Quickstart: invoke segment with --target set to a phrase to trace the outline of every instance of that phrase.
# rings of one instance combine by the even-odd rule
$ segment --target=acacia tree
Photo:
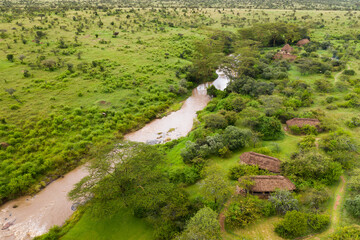
[[[225,176],[226,176],[218,165],[214,165],[206,168],[203,173],[206,177],[205,178],[200,184],[200,189],[202,193],[208,200],[213,201],[216,203],[214,204],[222,203],[228,198],[231,192],[230,188],[229,183]]]
[[[86,201],[91,199],[91,208],[96,215],[101,216],[108,216],[113,214],[118,209],[122,207],[128,207],[132,209],[137,217],[145,217],[151,214],[158,214],[161,206],[166,205],[166,200],[171,194],[173,187],[158,166],[163,163],[163,156],[156,148],[143,144],[126,143],[118,147],[117,153],[110,157],[101,158],[91,162],[88,167],[89,175],[81,180],[69,194],[70,199],[77,201]]]
[[[179,240],[216,240],[221,239],[220,228],[219,222],[217,218],[217,213],[208,207],[206,207],[199,210],[194,217],[191,218],[187,225],[185,231],[176,239]]]

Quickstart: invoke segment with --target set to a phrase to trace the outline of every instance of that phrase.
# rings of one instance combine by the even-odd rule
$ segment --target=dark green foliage
[[[218,155],[226,157],[230,150],[232,151],[241,149],[248,143],[252,134],[251,131],[244,129],[240,129],[236,127],[232,126],[228,126],[223,132],[222,134],[217,134],[210,136],[204,137],[206,138],[196,143],[189,141],[186,143],[186,147],[182,149],[181,154],[182,158],[185,163],[193,163],[192,159],[197,158],[195,157],[207,158],[211,155]]]
[[[353,128],[359,127],[360,125],[360,117],[352,117],[351,119],[346,121],[345,123],[348,127]]]
[[[273,23],[257,24],[252,27],[239,30],[240,34],[243,39],[249,39],[260,42],[264,46],[277,46],[281,45],[285,43],[291,43],[299,40],[303,38],[307,35],[307,29],[298,25],[287,23],[289,24],[279,22],[277,23]]]
[[[347,185],[349,190],[357,195],[358,194],[360,194],[360,169],[357,168],[352,171],[351,177]]]
[[[199,169],[194,166],[195,167],[187,167],[174,170],[170,171],[169,174],[169,178],[171,182],[176,183],[184,183],[189,185],[193,184],[198,180],[200,179],[199,170],[203,169],[202,168],[202,165],[200,169]]]
[[[355,75],[355,71],[353,70],[344,70],[343,74],[352,76]]]
[[[283,167],[284,171],[287,176],[291,176],[295,181],[299,183],[306,182],[313,182],[318,181],[323,183],[329,185],[337,181],[342,173],[342,169],[341,165],[337,162],[335,162],[330,158],[314,150],[307,152],[302,152],[298,153],[288,161],[283,163]]]
[[[295,211],[291,211],[286,213],[285,218],[276,226],[275,231],[279,235],[284,238],[294,238],[303,236],[307,234],[318,232],[325,230],[330,223],[330,217],[327,215],[308,214],[301,212]]]
[[[225,128],[228,124],[224,116],[219,114],[209,114],[204,117],[205,127],[216,129],[221,129]]]
[[[291,126],[290,125],[290,129],[293,134],[298,135],[304,134],[305,135],[317,135],[318,133],[318,131],[316,127],[315,126],[307,125],[302,126],[301,128],[295,125]]]
[[[317,79],[315,82],[315,87],[317,91],[322,92],[327,92],[327,93],[331,92],[333,88],[332,84],[329,80],[323,79]]]
[[[281,221],[275,228],[275,232],[279,235],[284,238],[294,238],[299,237],[305,235],[305,234],[307,230],[307,219],[305,214],[301,212],[295,211],[290,211],[286,213],[284,220]]]
[[[283,215],[289,211],[296,210],[298,210],[299,206],[298,205],[298,200],[293,197],[292,193],[286,190],[280,190],[280,189],[273,192],[269,198],[269,201],[273,206],[278,214],[282,214]]]
[[[230,150],[238,150],[246,146],[246,145],[250,138],[251,134],[251,132],[247,130],[237,128],[237,127],[232,126],[228,126],[225,130],[223,134],[224,139],[226,142],[226,144]]]
[[[318,212],[323,205],[329,198],[330,197],[328,192],[324,189],[316,189],[312,188],[308,190],[307,190],[305,194],[305,197],[303,201],[303,204],[309,207],[312,211],[317,212]]]
[[[346,210],[353,216],[357,218],[360,218],[360,195],[356,195],[354,198],[346,199],[345,206]]]
[[[262,116],[258,118],[252,118],[251,121],[252,129],[262,134],[262,139],[265,140],[274,140],[278,139],[283,136],[282,128],[281,123],[280,121],[273,117]]]
[[[329,64],[320,62],[310,58],[300,58],[302,59],[295,60],[297,66],[300,73],[304,74],[321,73],[325,73],[325,72],[330,70],[330,72],[332,68]]]
[[[246,76],[243,76],[236,78],[228,85],[227,89],[232,92],[253,96],[266,95],[271,95],[273,91],[275,86],[272,82],[258,81],[251,77]]]
[[[302,150],[306,150],[311,149],[316,147],[315,143],[316,141],[315,137],[313,136],[307,136],[303,138],[298,144],[299,148]]]
[[[256,166],[243,164],[239,164],[239,165],[232,167],[229,171],[228,175],[231,180],[238,180],[240,177],[248,175],[272,175],[269,171],[260,169]]]
[[[194,217],[191,218],[187,224],[185,229],[179,237],[178,239],[181,240],[204,239],[215,240],[223,239],[221,238],[220,227],[219,222],[217,218],[217,213],[211,209],[207,207],[201,209],[196,213]]]
[[[272,206],[266,205],[266,201],[261,200],[256,197],[250,195],[246,197],[237,197],[230,205],[225,213],[226,217],[226,226],[227,226],[233,229],[245,227],[253,223],[262,216],[263,216],[263,212],[271,212],[271,210],[267,211],[262,209],[268,208],[269,210]]]
[[[14,60],[14,55],[12,54],[7,54],[7,56],[6,56],[8,61],[13,62]]]
[[[358,225],[350,225],[352,226],[347,226],[338,228],[335,233],[332,234],[329,239],[334,240],[359,240],[360,238],[360,226]]]
[[[323,138],[320,142],[319,146],[328,154],[333,157],[334,160],[340,163],[346,169],[350,168],[356,163],[357,159],[356,155],[358,150],[358,145],[346,132],[339,130],[340,131],[333,132]]]
[[[308,226],[312,233],[313,232],[320,232],[324,230],[329,226],[330,222],[330,216],[328,215],[311,214],[307,214],[307,220]]]

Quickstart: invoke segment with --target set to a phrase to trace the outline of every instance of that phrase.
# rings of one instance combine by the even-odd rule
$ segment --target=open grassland
[[[88,240],[95,240],[99,239],[103,240],[118,239],[141,240],[148,240],[153,239],[152,232],[152,227],[148,224],[141,220],[136,218],[130,213],[126,210],[122,210],[111,218],[105,221],[94,218],[88,213],[85,213],[76,225],[76,226],[71,229],[66,236],[60,239],[69,240],[81,239]]]
[[[179,109],[179,102],[186,97],[195,84],[183,80],[195,55],[196,43],[211,39],[216,40],[227,34],[236,40],[238,30],[263,23],[274,22],[295,23],[309,28],[308,36],[315,42],[330,42],[332,46],[325,49],[318,49],[307,55],[303,49],[295,47],[295,54],[316,61],[328,62],[337,57],[346,62],[345,69],[354,70],[354,76],[345,76],[341,67],[335,66],[327,77],[323,72],[306,73],[296,64],[292,63],[283,84],[290,82],[300,82],[311,87],[311,103],[305,106],[288,103],[287,108],[293,107],[297,117],[308,117],[315,111],[326,120],[326,124],[344,129],[359,143],[359,128],[351,128],[345,123],[358,115],[358,106],[349,100],[357,99],[360,60],[356,53],[359,49],[359,12],[331,11],[220,9],[140,9],[124,8],[99,11],[90,10],[76,11],[45,11],[43,15],[19,15],[9,12],[1,16],[0,55],[0,141],[10,146],[0,149],[0,197],[4,200],[29,192],[36,192],[45,185],[48,180],[45,176],[62,174],[79,164],[84,157],[100,157],[122,138],[123,134],[136,129],[170,109]],[[153,239],[153,228],[144,221],[134,217],[130,211],[123,210],[111,218],[98,220],[87,212],[62,239]],[[225,175],[238,164],[240,155],[247,151],[261,152],[278,158],[285,162],[289,161],[305,136],[282,132],[282,136],[276,140],[256,141],[226,155],[213,154],[206,160],[207,168],[218,166]],[[196,132],[165,146],[166,162],[164,168],[171,181],[183,184],[191,200],[202,199],[199,180],[201,174],[184,162],[181,153],[188,141],[196,141]],[[224,239],[281,239],[274,231],[274,226],[282,217],[263,218],[244,228],[223,233]],[[321,185],[331,195],[322,212],[330,214],[332,221],[331,230],[344,223],[358,223],[344,209],[342,200],[334,211],[339,189],[337,185]],[[256,97],[245,96],[244,101],[254,113],[265,112],[265,104]],[[278,46],[261,48],[257,57],[279,50]],[[246,115],[240,115],[233,125],[242,129]],[[181,174],[186,175],[186,171],[191,172],[192,179],[179,180]],[[327,81],[327,89],[318,89],[317,84],[323,80]],[[329,132],[317,134],[317,140],[327,137]],[[212,111],[206,109],[200,113],[200,118]],[[216,130],[208,135],[222,134],[222,130]],[[237,51],[242,45],[241,41],[234,47]],[[199,123],[194,129],[206,129]],[[234,188],[238,181],[234,180],[229,184]],[[273,92],[279,95],[283,89],[279,88]],[[327,238],[327,231],[318,237]],[[305,190],[299,198],[307,195]],[[276,68],[269,63],[269,69]],[[340,219],[333,220],[336,214]]]

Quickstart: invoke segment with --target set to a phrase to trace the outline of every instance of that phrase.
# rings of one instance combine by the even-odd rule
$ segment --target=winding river
[[[80,166],[67,174],[63,177],[53,182],[40,192],[34,196],[25,196],[8,202],[0,207],[0,228],[4,228],[0,232],[0,239],[5,240],[22,240],[29,239],[47,232],[53,225],[61,225],[74,213],[71,209],[72,203],[67,197],[67,193],[73,188],[74,184],[78,182],[87,175],[86,166]],[[181,109],[162,118],[154,120],[141,129],[135,132],[127,134],[124,138],[131,141],[144,142],[152,144],[162,143],[174,139],[185,136],[191,131],[193,125],[193,121],[196,117],[196,112],[204,108],[211,99],[206,93],[206,88],[212,84],[219,90],[224,90],[228,84],[229,80],[224,73],[218,70],[218,78],[213,82],[204,83],[200,85],[192,91],[192,95],[183,103]]]

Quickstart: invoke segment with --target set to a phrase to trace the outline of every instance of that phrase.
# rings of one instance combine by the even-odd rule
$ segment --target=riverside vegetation
[[[71,199],[85,203],[63,227],[55,227],[39,239],[251,239],[258,237],[276,239],[301,237],[309,235],[326,239],[355,239],[359,236],[360,196],[359,186],[360,176],[358,150],[360,92],[359,70],[360,48],[359,13],[355,11],[339,11],[263,10],[227,8],[127,8],[115,7],[110,3],[96,6],[89,3],[73,4],[18,5],[6,2],[1,8],[0,36],[1,104],[0,143],[0,194],[2,202],[24,194],[37,192],[52,180],[88,160],[90,175],[79,182],[70,194]],[[188,96],[189,91],[199,83],[216,79],[215,71],[220,65],[232,80],[224,92],[210,86],[207,93],[213,98],[206,108],[199,112],[193,131],[186,137],[155,146],[137,143],[125,143],[121,141],[124,134],[138,129],[151,120],[161,116]],[[239,155],[245,151],[253,151],[282,159],[282,173],[298,187],[295,192],[277,191],[266,201],[253,196],[233,196],[236,184],[246,188],[249,182],[237,182],[238,177],[271,174],[256,167],[239,165]],[[283,124],[294,117],[315,118],[320,120],[323,131],[319,133],[313,128],[283,130]],[[291,44],[297,57],[293,62],[272,59],[285,42]],[[340,202],[335,195],[341,176],[346,180],[345,192],[340,192]],[[116,145],[121,150],[115,158],[105,156]],[[296,41],[309,37],[310,43],[302,47],[295,47]],[[219,213],[226,215],[224,230],[220,228]],[[350,2],[340,8],[355,9],[359,6]],[[326,4],[321,8],[330,9]]]

